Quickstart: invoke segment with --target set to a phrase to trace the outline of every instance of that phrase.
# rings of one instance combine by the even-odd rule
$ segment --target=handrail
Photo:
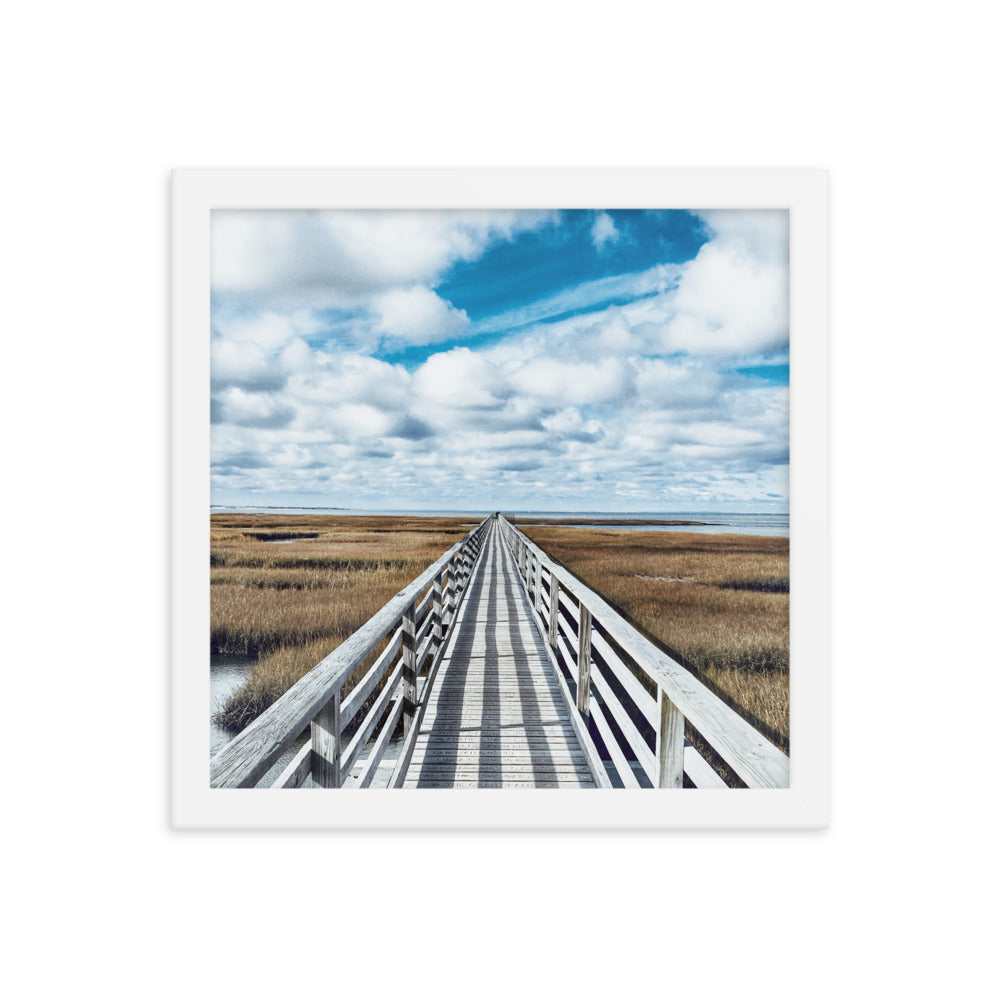
[[[213,756],[211,763],[211,787],[254,787],[308,725],[311,737],[275,783],[278,787],[299,787],[309,775],[316,787],[342,787],[373,731],[388,713],[358,781],[361,786],[371,781],[399,718],[403,718],[405,732],[410,733],[430,683],[419,690],[420,669],[429,662],[428,675],[442,654],[459,605],[492,518],[488,517],[389,601],[366,622]],[[387,636],[390,643],[342,703],[343,686]],[[372,705],[366,707],[370,694],[387,675],[389,679]],[[356,721],[353,737],[346,747],[342,745],[347,725]]]
[[[685,773],[696,787],[722,787],[726,783],[693,747],[684,743],[685,719],[748,787],[788,788],[789,784],[789,758],[676,661],[643,636],[602,598],[566,569],[558,564],[501,514],[499,523],[548,645],[553,663],[576,688],[576,709],[609,750],[610,762],[624,787],[638,787],[637,768],[653,787],[682,787]],[[656,687],[655,697],[641,684],[620,653]]]

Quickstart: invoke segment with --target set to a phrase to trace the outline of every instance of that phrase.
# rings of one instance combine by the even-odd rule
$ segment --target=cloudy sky
[[[395,212],[214,211],[212,217],[212,503],[217,504],[412,509],[476,509],[614,511],[787,511],[788,501],[788,217],[785,211],[569,211]]]

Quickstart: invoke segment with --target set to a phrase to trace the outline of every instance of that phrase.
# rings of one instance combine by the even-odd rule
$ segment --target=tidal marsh
[[[225,514],[212,516],[211,577],[211,651],[258,657],[246,681],[221,710],[217,720],[232,731],[244,727],[471,529],[470,518],[428,518]],[[525,533],[612,604],[637,627],[688,668],[786,751],[789,743],[789,555],[787,538],[525,525]]]

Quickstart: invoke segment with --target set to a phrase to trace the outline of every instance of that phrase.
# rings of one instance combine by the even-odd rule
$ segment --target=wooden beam
[[[559,581],[554,571],[550,576],[550,595],[549,608],[548,637],[549,645],[554,648],[557,646],[558,639],[559,585]]]
[[[313,787],[328,788],[338,788],[340,784],[341,729],[340,720],[341,694],[339,688],[330,700],[313,720],[310,727],[311,733],[311,774]]]
[[[401,659],[403,670],[403,690],[404,706],[403,710],[404,726],[404,733],[408,732],[416,714],[417,696],[416,653],[414,622],[414,607],[412,602],[402,615],[402,650]]]
[[[661,688],[659,692],[659,722],[656,751],[657,763],[657,788],[683,788],[684,744],[684,717]]]
[[[581,603],[580,610],[577,663],[578,667],[577,694],[577,708],[584,717],[588,717],[589,711],[591,662],[591,629],[592,623],[591,612]]]

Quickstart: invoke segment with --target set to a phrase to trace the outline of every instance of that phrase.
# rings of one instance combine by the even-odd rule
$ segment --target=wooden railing
[[[727,783],[685,737],[685,720],[747,787],[788,788],[790,759],[677,662],[644,637],[596,593],[549,557],[503,516],[498,517],[502,533],[535,612],[565,696],[583,721],[583,743],[600,786],[681,788],[685,777],[697,788],[728,787]]]
[[[390,787],[401,787],[413,751],[423,709],[464,592],[492,519],[486,519],[399,593],[215,755],[211,762],[211,787],[254,787],[308,726],[311,736],[271,787],[299,788],[310,777],[313,787],[342,787],[360,759],[361,769],[348,783],[367,788],[402,720],[403,742],[389,782]],[[344,688],[364,663],[384,643],[373,663],[348,691]]]

